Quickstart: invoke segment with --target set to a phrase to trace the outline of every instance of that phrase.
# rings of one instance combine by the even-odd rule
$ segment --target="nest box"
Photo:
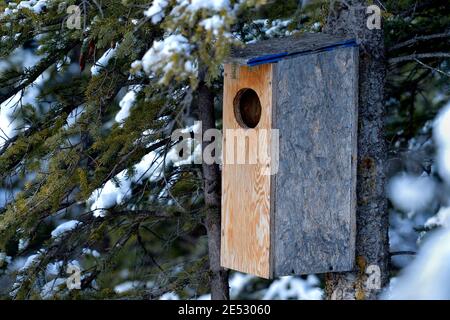
[[[266,278],[285,275],[353,271],[355,256],[355,239],[358,78],[358,48],[355,41],[323,34],[303,34],[264,41],[233,50],[224,67],[223,127],[224,131],[222,181],[221,265],[225,267]],[[242,152],[247,158],[257,153],[262,144],[266,144],[273,162],[242,163],[226,161],[227,155]],[[228,131],[242,135],[274,129],[278,129],[279,136],[273,135],[259,143],[246,137],[245,144],[230,144]],[[272,175],[266,173],[267,167],[274,166],[275,152],[278,152],[278,161]],[[269,148],[277,143],[278,148]]]

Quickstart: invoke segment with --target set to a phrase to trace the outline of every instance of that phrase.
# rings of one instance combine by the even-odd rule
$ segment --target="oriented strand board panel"
[[[263,173],[267,168],[262,164],[228,164],[224,159],[222,173],[222,220],[221,263],[224,267],[268,278],[271,274],[270,265],[270,246],[271,208],[270,204],[271,176]],[[261,108],[261,117],[258,124],[254,129],[257,133],[262,129],[270,129],[272,125],[272,64],[267,64],[255,67],[239,66],[228,64],[224,67],[225,75],[223,119],[224,132],[223,151],[223,159],[227,158],[227,154],[231,151],[227,149],[227,129],[242,129],[236,118],[234,107],[234,99],[242,89],[247,88],[253,89],[259,97]],[[257,143],[245,143],[245,155],[250,163],[249,157],[257,154]],[[234,155],[239,150],[235,142]],[[250,129],[243,129],[241,133],[245,134]]]
[[[356,159],[357,153],[358,47],[348,47],[307,55],[301,55],[279,61],[274,67],[275,127],[281,129],[279,170],[276,176],[275,189],[274,232],[272,236],[274,275],[322,273],[353,270],[355,254]]]

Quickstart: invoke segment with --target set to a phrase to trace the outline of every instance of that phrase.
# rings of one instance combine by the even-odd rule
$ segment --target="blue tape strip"
[[[277,61],[284,57],[288,55],[288,52],[283,52],[285,53],[274,54],[266,55],[258,57],[253,58],[248,60],[247,63],[248,65],[255,64],[260,64],[260,62],[268,61],[277,60]]]
[[[254,66],[269,63],[275,63],[286,57],[297,55],[305,55],[309,54],[322,52],[327,51],[331,51],[338,48],[352,47],[358,45],[354,39],[350,39],[336,43],[332,45],[326,46],[318,49],[295,52],[289,53],[285,52],[278,54],[263,55],[263,56],[253,58],[248,60],[247,63],[248,66]]]
[[[275,63],[281,60],[283,58],[279,57],[281,58],[277,58],[264,60],[255,61],[250,63],[251,62],[247,62],[247,65],[251,67],[253,66],[265,64],[271,63]]]

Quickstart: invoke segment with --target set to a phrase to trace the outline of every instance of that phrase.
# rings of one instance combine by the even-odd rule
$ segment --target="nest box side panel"
[[[270,220],[271,208],[270,204],[271,176],[262,172],[267,169],[265,164],[253,163],[248,159],[257,154],[257,143],[250,137],[244,138],[245,146],[240,146],[236,143],[232,146],[228,144],[232,141],[238,141],[230,136],[228,129],[241,129],[238,134],[241,138],[251,132],[258,134],[261,129],[272,129],[272,65],[263,65],[255,67],[240,66],[225,64],[224,69],[223,130],[224,128],[222,180],[221,266],[266,278],[270,278]],[[235,108],[236,100],[245,89],[251,89],[257,94],[260,104],[260,119],[254,130],[247,128],[240,123],[236,115]],[[238,151],[243,151],[247,160],[246,164],[227,163],[226,159],[231,151],[236,155]]]
[[[274,72],[276,101],[275,112],[275,127],[280,129],[280,158],[279,171],[276,177],[275,195],[276,203],[274,216],[273,259],[275,276],[293,274],[304,274],[346,271],[353,270],[355,257],[355,244],[357,128],[358,76],[358,50],[355,46],[282,60],[277,64]]]

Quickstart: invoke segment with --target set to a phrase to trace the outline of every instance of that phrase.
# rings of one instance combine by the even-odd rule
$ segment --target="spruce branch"
[[[62,49],[53,52],[46,57],[41,60],[37,65],[30,69],[26,71],[23,75],[23,80],[16,86],[10,89],[5,93],[0,95],[0,105],[4,102],[33,83],[43,72],[53,65],[77,45],[79,44],[79,40],[75,41],[70,41],[64,45]]]
[[[435,34],[419,36],[415,36],[415,37],[406,41],[401,42],[392,46],[388,49],[388,51],[392,51],[409,46],[416,44],[422,41],[434,40],[435,39],[446,38],[450,37],[450,31],[446,32],[440,33]]]
[[[388,60],[389,64],[393,65],[396,64],[409,61],[416,61],[417,59],[434,58],[450,58],[450,53],[442,52],[436,52],[432,53],[422,53],[414,54],[403,56],[392,58]]]

